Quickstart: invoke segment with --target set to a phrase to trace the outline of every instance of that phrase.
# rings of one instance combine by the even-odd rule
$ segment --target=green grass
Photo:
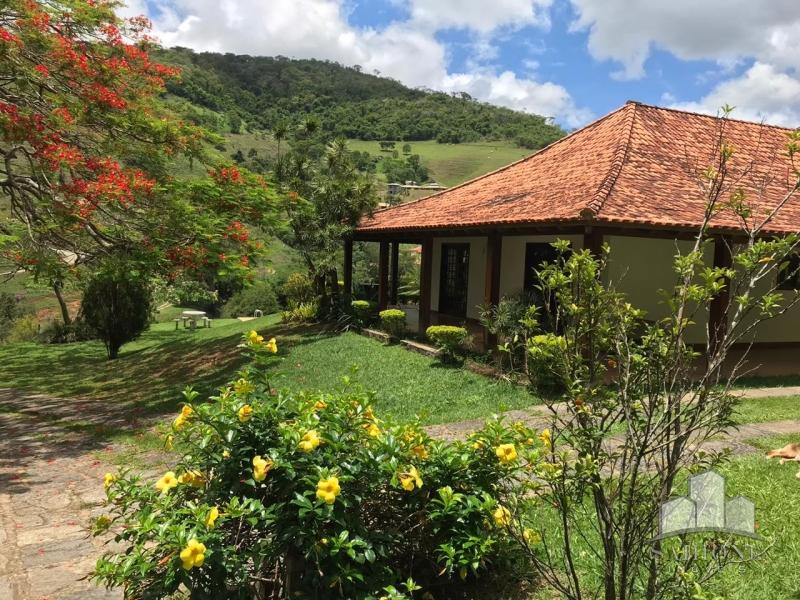
[[[243,363],[244,358],[237,348],[242,333],[254,328],[279,338],[283,359],[275,369],[275,385],[292,389],[315,389],[328,390],[340,385],[345,375],[351,375],[353,381],[376,393],[376,407],[391,416],[406,418],[419,414],[427,424],[485,417],[499,410],[521,408],[536,401],[524,388],[486,378],[463,369],[443,367],[436,361],[396,346],[385,346],[378,342],[352,333],[337,335],[312,327],[280,327],[276,314],[247,322],[230,319],[215,319],[211,329],[175,330],[171,319],[180,309],[167,308],[160,315],[166,322],[156,323],[136,341],[123,347],[120,357],[114,361],[106,361],[104,348],[97,342],[57,345],[19,344],[0,346],[0,386],[44,393],[60,397],[87,397],[118,403],[121,409],[135,409],[137,414],[155,414],[174,410],[184,386],[192,384],[204,395],[226,382]]]
[[[440,144],[434,141],[410,142],[413,154],[419,154],[423,164],[429,168],[431,179],[448,186],[453,186],[499,168],[533,153],[534,151],[516,146],[508,142],[492,142],[453,144]],[[388,154],[381,152],[377,141],[348,140],[348,146],[353,150],[366,151],[375,156],[383,156]],[[405,142],[396,142],[396,148],[400,151]]]
[[[758,423],[796,419],[800,419],[800,395],[791,397],[775,397],[751,399],[744,399],[737,406],[734,420],[737,424]]]
[[[309,336],[290,340],[287,358],[278,368],[280,375],[274,383],[293,389],[329,390],[341,384],[342,377],[348,376],[367,390],[376,392],[376,406],[378,412],[405,419],[420,415],[425,424],[444,423],[486,417],[498,411],[526,407],[536,401],[525,388],[504,382],[493,380],[459,368],[443,367],[436,361],[396,345],[387,346],[375,340],[352,333],[332,336]]]
[[[236,348],[242,333],[256,327],[266,327],[277,323],[278,316],[270,316],[244,323],[234,319],[215,319],[212,328],[193,331],[181,329],[176,332],[172,321],[155,324],[137,340],[124,346],[117,361],[108,361],[102,344],[98,342],[55,345],[27,344],[0,345],[0,386],[44,393],[60,397],[88,397],[118,403],[121,409],[135,407],[141,414],[169,410],[177,403],[181,389],[189,383],[208,391],[221,384],[242,364],[242,355]]]

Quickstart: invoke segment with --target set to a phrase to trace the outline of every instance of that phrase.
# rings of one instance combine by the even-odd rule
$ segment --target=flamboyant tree
[[[114,13],[119,3],[107,0],[6,0],[0,10],[0,258],[11,265],[7,272],[28,271],[52,283],[58,296],[63,279],[109,256],[124,256],[147,268],[173,274],[176,270],[228,271],[245,270],[255,248],[243,223],[267,222],[274,212],[275,196],[262,178],[233,168],[212,168],[207,179],[177,180],[169,175],[176,161],[206,161],[202,147],[206,132],[174,118],[159,101],[166,79],[178,76],[178,70],[152,62],[148,54],[155,41],[147,35],[149,24],[146,18],[121,19]]]

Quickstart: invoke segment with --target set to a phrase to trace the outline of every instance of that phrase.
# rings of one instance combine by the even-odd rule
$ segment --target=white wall
[[[677,252],[686,253],[692,248],[692,242],[665,239],[618,236],[607,236],[604,241],[610,245],[611,253],[605,279],[626,295],[633,305],[646,311],[646,319],[655,320],[666,316],[668,309],[659,290],[672,290],[676,282],[673,264]],[[438,311],[442,243],[470,243],[470,248],[467,303],[467,318],[478,319],[477,307],[484,302],[487,241],[485,237],[434,238],[433,250],[431,306],[433,311]],[[520,293],[524,282],[525,247],[527,243],[544,243],[562,239],[568,239],[576,250],[583,247],[583,235],[547,236],[504,236],[502,242],[502,260],[500,276],[500,297]],[[786,314],[761,324],[755,337],[756,342],[800,342],[800,306],[796,306]],[[704,343],[706,339],[705,331],[708,315],[708,307],[700,307],[695,314],[695,325],[689,329],[688,343]],[[711,266],[713,259],[713,247],[706,250],[706,263]]]

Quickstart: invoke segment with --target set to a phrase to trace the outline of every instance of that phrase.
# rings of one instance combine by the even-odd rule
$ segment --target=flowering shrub
[[[462,327],[442,325],[428,327],[426,331],[426,336],[440,349],[441,353],[442,359],[446,361],[452,361],[457,360],[463,350],[468,338],[468,333],[466,329]]]
[[[395,337],[399,337],[405,331],[406,325],[406,317],[405,312],[399,309],[390,309],[379,312],[379,316],[382,329]]]
[[[275,392],[260,367],[274,359],[278,346],[251,331],[243,344],[254,353],[254,363],[207,403],[199,402],[196,391],[186,390],[184,407],[175,420],[167,442],[181,453],[176,466],[159,478],[147,479],[125,472],[105,475],[109,514],[97,520],[97,532],[113,531],[125,550],[105,555],[96,565],[95,578],[109,586],[124,586],[129,597],[163,598],[183,588],[197,598],[321,597],[374,598],[406,598],[399,589],[429,591],[438,597],[441,589],[473,588],[478,577],[494,574],[508,562],[511,536],[518,521],[512,499],[519,494],[523,474],[537,464],[543,451],[534,434],[522,427],[508,429],[494,422],[465,442],[434,442],[416,423],[398,424],[380,420],[371,406],[375,398],[348,384],[337,394]]]

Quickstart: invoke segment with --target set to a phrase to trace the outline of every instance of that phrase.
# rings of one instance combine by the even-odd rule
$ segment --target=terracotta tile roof
[[[705,203],[694,174],[709,166],[719,134],[719,121],[713,117],[629,102],[625,106],[522,160],[458,186],[424,198],[375,212],[360,224],[358,232],[443,229],[546,223],[604,223],[686,228],[697,227],[702,221]],[[736,148],[731,173],[745,173],[736,184],[749,192],[748,199],[757,199],[762,214],[790,189],[792,168],[785,151],[789,129],[730,119],[725,122],[724,138]],[[786,205],[769,230],[800,232],[800,194]],[[734,228],[738,225],[732,213],[723,211],[712,222],[718,228]]]

